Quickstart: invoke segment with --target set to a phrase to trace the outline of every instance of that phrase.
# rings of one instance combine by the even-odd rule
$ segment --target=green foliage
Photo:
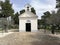
[[[36,14],[35,10],[32,6],[31,11],[32,13]]]
[[[55,16],[57,20],[56,21],[57,24],[60,24],[60,0],[56,0],[57,4],[56,5],[57,10],[58,8],[56,15]]]
[[[44,21],[40,19],[38,19],[38,29],[44,28],[43,27],[43,25]]]
[[[48,11],[44,13],[45,17],[50,17],[50,12]]]
[[[58,3],[57,5],[56,3],[56,8],[60,8],[60,3]]]
[[[60,0],[55,0],[58,2],[60,2]]]
[[[0,12],[0,17],[1,19],[2,15]]]
[[[47,20],[45,19],[51,16],[49,15],[51,15],[49,11],[45,12],[44,11],[44,16],[43,14],[42,19]]]
[[[40,27],[45,29],[48,26],[47,20],[51,15],[49,11],[46,12],[44,12],[44,15],[43,16],[41,16],[41,19],[38,24],[40,25]],[[40,24],[39,23],[40,23]]]
[[[44,26],[47,30],[48,29],[52,30],[52,27],[53,29],[54,27],[53,31],[54,30],[60,30],[60,25],[59,27],[60,23],[60,0],[56,0],[57,4],[56,3],[56,8],[58,8],[58,10],[56,14],[55,11],[54,12],[53,10],[51,15],[49,11],[45,12],[38,24],[41,25],[43,25],[43,28]],[[55,27],[52,26],[55,25]],[[40,24],[40,23],[41,23],[42,24]]]
[[[10,0],[5,0],[5,2],[2,2],[1,5],[2,9],[2,13],[3,17],[7,17],[15,15],[14,14],[14,10],[12,8],[12,4],[10,4]]]
[[[56,8],[60,8],[60,0],[56,0],[57,4],[56,3]]]
[[[19,24],[19,20],[18,16],[19,16],[18,12],[14,15],[13,20],[14,18],[14,24]]]
[[[19,25],[15,25],[17,24],[13,25],[9,25],[9,29],[18,29],[19,27]]]
[[[60,9],[57,10],[57,15],[60,15]]]
[[[1,5],[1,4],[4,2],[0,1],[0,7]]]
[[[45,12],[44,13],[44,14],[41,19],[42,20],[44,25],[47,23],[47,17],[48,19],[51,15],[49,11]]]
[[[36,14],[35,10],[32,6],[31,11],[32,13]],[[22,14],[26,11],[24,9],[20,11],[20,14]]]
[[[22,14],[26,11],[24,9],[20,11],[20,14]]]

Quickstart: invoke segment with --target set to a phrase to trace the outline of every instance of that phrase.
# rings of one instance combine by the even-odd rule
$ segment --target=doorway
[[[31,23],[26,23],[26,32],[31,32]]]

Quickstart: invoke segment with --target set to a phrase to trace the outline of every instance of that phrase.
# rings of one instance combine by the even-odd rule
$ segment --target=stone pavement
[[[0,45],[60,45],[60,38],[53,36],[49,35],[48,33],[44,33],[41,31],[42,32],[38,31],[40,32],[18,32],[12,33],[4,37],[0,38]]]

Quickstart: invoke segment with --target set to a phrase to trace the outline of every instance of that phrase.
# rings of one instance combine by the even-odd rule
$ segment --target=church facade
[[[25,8],[25,12],[19,16],[19,32],[36,32],[38,29],[38,16],[35,14],[31,12],[31,7],[32,9],[31,5],[27,4],[27,6],[26,4],[24,10]]]

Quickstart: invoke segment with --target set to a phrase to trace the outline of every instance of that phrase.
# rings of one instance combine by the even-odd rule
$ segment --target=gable
[[[26,12],[25,12],[18,17],[38,17],[38,16],[29,11],[28,11]]]

